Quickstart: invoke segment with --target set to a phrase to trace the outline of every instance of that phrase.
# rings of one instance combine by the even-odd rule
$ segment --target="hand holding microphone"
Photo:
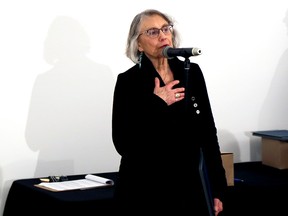
[[[187,58],[191,56],[197,56],[201,54],[202,54],[202,52],[200,48],[194,48],[196,47],[190,48],[174,48],[167,46],[162,50],[162,55],[167,58],[172,58],[177,56],[181,56],[182,57]]]

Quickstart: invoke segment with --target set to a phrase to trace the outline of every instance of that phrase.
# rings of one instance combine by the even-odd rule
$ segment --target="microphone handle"
[[[186,58],[192,56],[196,56],[202,54],[202,52],[200,48],[192,47],[194,48],[172,48],[168,46],[167,46],[163,49],[162,53],[164,57],[168,58],[172,58],[177,56],[181,56]]]

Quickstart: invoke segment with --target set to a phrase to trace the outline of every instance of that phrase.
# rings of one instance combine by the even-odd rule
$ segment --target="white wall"
[[[146,1],[110,0],[103,1],[86,0],[11,0],[0,2],[0,25],[1,31],[0,44],[0,213],[2,214],[9,189],[13,180],[17,179],[62,174],[73,174],[118,171],[119,157],[113,146],[111,136],[111,109],[113,89],[117,74],[132,66],[132,62],[124,56],[127,32],[131,21],[135,14],[147,8],[157,8],[173,16],[177,20],[176,27],[180,30],[182,37],[182,47],[200,47],[203,53],[201,56],[191,57],[191,61],[199,63],[205,76],[217,126],[219,131],[219,139],[222,151],[234,152],[234,162],[256,161],[261,160],[261,139],[251,136],[251,131],[269,129],[287,129],[288,119],[286,113],[288,106],[287,94],[288,68],[288,16],[288,0],[243,0],[239,1],[221,0],[217,1],[211,0],[194,1],[180,0],[176,2],[171,0]],[[55,65],[55,58],[60,61]]]

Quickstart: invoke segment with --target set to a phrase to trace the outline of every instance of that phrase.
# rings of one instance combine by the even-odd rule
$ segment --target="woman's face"
[[[169,25],[165,19],[158,15],[154,15],[144,19],[140,25],[140,34],[138,38],[138,49],[140,52],[144,52],[148,57],[149,58],[163,58],[162,51],[165,46],[171,46],[172,48],[172,30],[173,32],[172,26]]]

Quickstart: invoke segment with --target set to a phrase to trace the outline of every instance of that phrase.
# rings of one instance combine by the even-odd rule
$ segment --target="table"
[[[113,198],[114,186],[105,187],[82,190],[77,190],[54,192],[33,186],[40,183],[40,179],[36,178],[31,179],[25,179],[15,180],[12,184],[8,194],[4,210],[3,216],[28,215],[32,216],[41,215],[87,215],[93,212],[98,214],[113,215]],[[97,173],[96,175],[111,179],[116,182],[118,172],[112,172],[110,173]],[[68,176],[68,180],[82,179],[86,176],[84,175],[78,175]]]
[[[15,180],[12,184],[7,198],[3,216],[14,216],[19,214],[32,216],[37,215],[64,215],[96,215],[105,216],[117,214],[113,208],[113,197],[114,187],[97,188],[93,189],[58,192],[53,192],[35,187],[34,184],[38,184],[40,180],[35,178],[33,179],[25,179]],[[224,211],[218,216],[237,216],[271,215],[275,216],[288,215],[286,207],[288,203],[288,170],[281,170],[268,166],[262,164],[262,162],[243,162],[234,164],[234,178],[243,180],[243,182],[236,180],[234,186],[229,186],[227,192],[227,198],[225,201]],[[102,173],[94,174],[116,181],[118,174],[116,171],[109,173]],[[67,177],[71,180],[84,178],[85,175],[76,175]]]
[[[243,181],[235,181],[234,187],[228,187],[226,204],[224,214],[226,216],[244,216],[268,215],[279,216],[287,216],[288,192],[288,170],[281,170],[262,164],[263,163],[260,161],[255,162],[250,162],[234,163],[235,179],[241,180]]]

